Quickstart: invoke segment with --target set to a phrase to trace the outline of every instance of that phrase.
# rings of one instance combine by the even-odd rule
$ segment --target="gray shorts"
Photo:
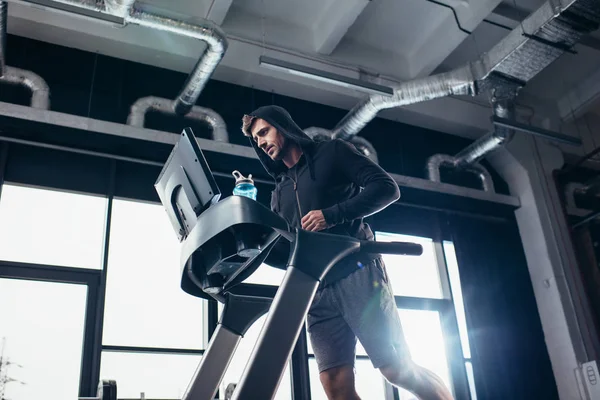
[[[361,269],[334,283],[318,290],[308,313],[307,322],[310,339],[318,366],[319,372],[344,365],[354,365],[356,342],[357,338],[365,349],[374,367],[379,368],[410,356],[404,337],[392,289],[382,260],[378,258]]]

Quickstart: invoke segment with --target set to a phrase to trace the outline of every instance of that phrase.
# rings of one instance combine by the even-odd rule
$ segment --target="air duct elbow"
[[[147,113],[151,111],[162,113],[162,114],[175,116],[176,114],[174,110],[175,104],[172,100],[153,96],[149,96],[138,99],[131,107],[127,122],[128,125],[142,128],[145,126],[145,118]],[[225,121],[218,113],[211,109],[195,106],[186,114],[186,118],[204,123],[210,127],[212,132],[212,139],[216,141],[225,142],[229,142],[229,137]]]
[[[50,109],[50,90],[45,80],[38,75],[30,71],[12,67],[6,65],[5,70],[5,74],[0,78],[0,82],[25,87],[31,92],[31,107],[41,109]]]

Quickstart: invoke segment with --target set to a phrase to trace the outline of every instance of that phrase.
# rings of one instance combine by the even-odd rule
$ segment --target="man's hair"
[[[242,119],[242,131],[245,136],[250,137],[252,136],[252,131],[251,133],[252,126],[256,120],[257,118],[254,116],[248,115],[244,115]]]

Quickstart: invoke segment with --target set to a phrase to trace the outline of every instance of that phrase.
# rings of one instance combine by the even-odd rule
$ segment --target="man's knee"
[[[401,360],[380,368],[380,371],[385,378],[393,385],[400,386],[405,386],[413,382],[416,377],[416,370],[415,366],[413,362],[409,360]]]
[[[336,367],[326,370],[320,373],[320,380],[329,398],[353,398],[346,395],[351,393],[355,393],[354,382],[354,375],[353,366],[347,364],[346,366]]]

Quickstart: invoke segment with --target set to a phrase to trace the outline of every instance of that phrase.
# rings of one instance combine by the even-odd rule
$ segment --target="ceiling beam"
[[[222,25],[223,22],[232,4],[233,0],[212,0],[206,18],[214,22],[218,25]]]
[[[313,28],[313,39],[316,52],[327,55],[332,53],[350,28],[371,0],[332,0],[327,10],[322,15]]]

